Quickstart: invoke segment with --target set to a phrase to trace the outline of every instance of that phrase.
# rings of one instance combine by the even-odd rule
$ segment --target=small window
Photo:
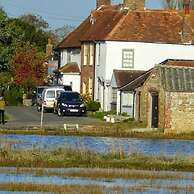
[[[92,44],[90,44],[90,65],[93,65],[94,61],[94,45]]]
[[[84,65],[88,65],[89,55],[89,46],[90,45],[86,44],[84,46]]]
[[[132,49],[123,49],[122,52],[122,67],[125,68],[133,68],[134,66],[134,50]]]

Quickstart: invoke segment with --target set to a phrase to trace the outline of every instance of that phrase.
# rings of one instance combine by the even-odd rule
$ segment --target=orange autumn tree
[[[47,74],[47,70],[44,64],[45,55],[44,53],[37,50],[37,48],[29,44],[17,48],[15,54],[13,55],[12,62],[13,75],[15,84],[24,88],[26,92],[30,91],[32,87],[43,84],[45,80]]]

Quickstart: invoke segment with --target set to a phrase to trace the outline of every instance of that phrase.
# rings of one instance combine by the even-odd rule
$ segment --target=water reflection
[[[12,142],[11,147],[15,149],[52,149],[69,147],[78,148],[82,148],[87,149],[93,151],[104,153],[113,150],[117,150],[121,149],[125,151],[125,153],[137,152],[154,155],[160,154],[167,155],[194,155],[194,141],[190,140],[183,140],[161,139],[155,139],[157,140],[149,139],[123,138],[91,137],[66,136],[51,136],[29,135],[0,135],[0,149],[6,145],[5,140],[8,142]]]

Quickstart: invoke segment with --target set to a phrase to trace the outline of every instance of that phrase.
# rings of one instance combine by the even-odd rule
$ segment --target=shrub
[[[9,89],[4,92],[6,103],[9,105],[20,105],[22,104],[22,100],[23,90],[21,87],[13,86],[9,88]]]
[[[88,111],[92,111],[93,112],[98,111],[100,107],[100,103],[96,101],[90,100],[92,101],[89,101],[86,105]]]

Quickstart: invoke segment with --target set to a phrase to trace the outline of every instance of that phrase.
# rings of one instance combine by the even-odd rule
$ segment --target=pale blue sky
[[[79,24],[82,20],[90,14],[91,10],[95,8],[96,4],[96,0],[41,0],[0,0],[0,6],[4,8],[4,9],[10,17],[16,17],[27,13],[31,13],[33,14],[42,16],[49,24],[49,26],[53,29],[60,27],[61,27],[65,24],[70,24],[75,26]],[[159,3],[163,0],[146,0],[146,7],[151,8],[159,8],[161,7],[161,3]],[[112,3],[120,3],[123,1],[121,0],[112,0]]]

